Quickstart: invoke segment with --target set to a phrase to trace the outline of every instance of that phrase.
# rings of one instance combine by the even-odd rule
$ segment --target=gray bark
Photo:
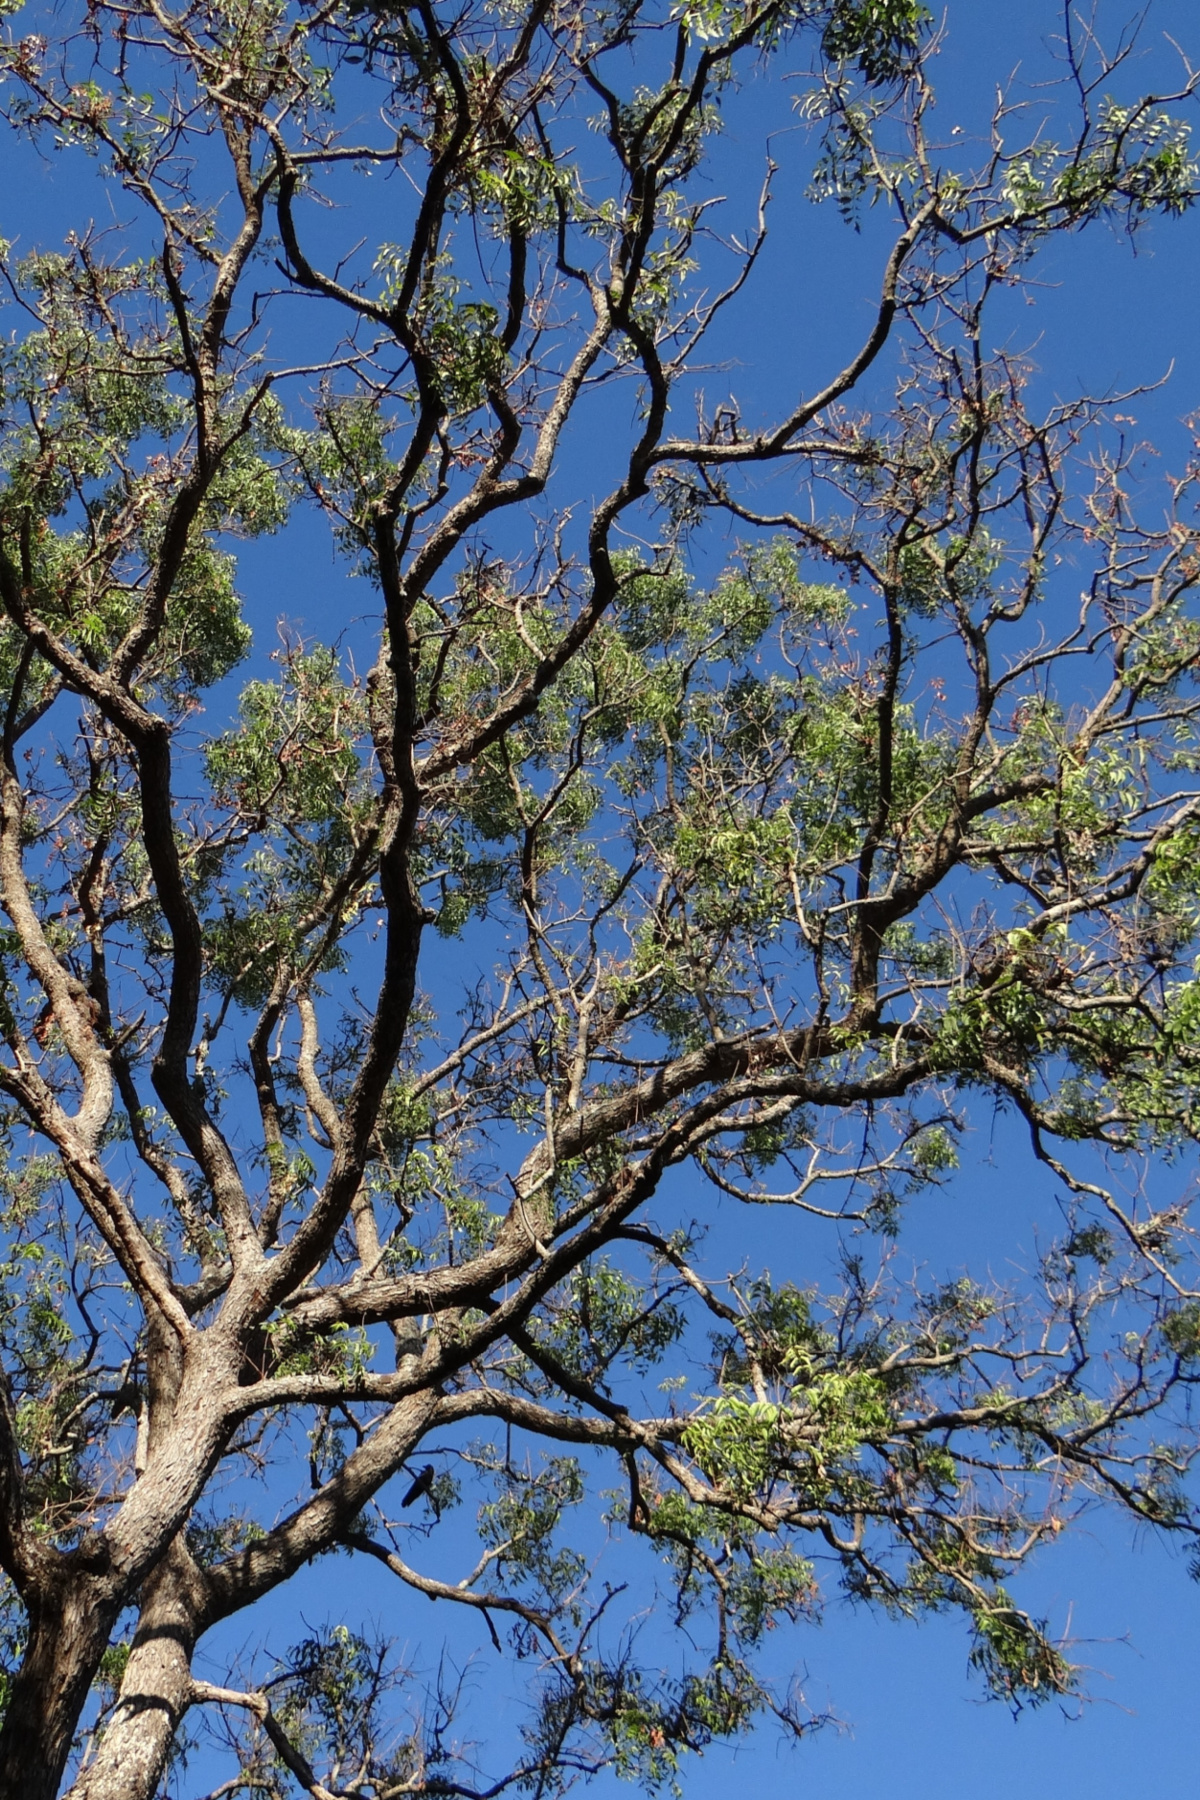
[[[144,1587],[140,1616],[116,1706],[91,1762],[71,1788],[67,1800],[139,1800],[155,1791],[191,1693],[191,1660],[198,1634],[198,1623],[205,1596],[203,1576],[179,1540]]]
[[[316,1552],[336,1542],[364,1504],[405,1460],[439,1413],[437,1396],[425,1392],[400,1404],[320,1492],[262,1538],[209,1571],[200,1570],[178,1537],[142,1586],[139,1622],[115,1709],[92,1760],[63,1800],[151,1800],[158,1788],[180,1722],[192,1698],[191,1662],[199,1637],[221,1619],[252,1604],[289,1577]],[[26,1788],[13,1787],[11,1800],[26,1800]],[[0,1800],[10,1800],[10,1790],[0,1785]],[[57,1788],[48,1788],[44,1800],[52,1800]]]
[[[49,1589],[30,1606],[27,1646],[20,1670],[15,1676],[0,1738],[0,1800],[55,1800],[81,1713],[120,1609],[101,1585],[79,1579],[78,1572],[72,1580],[47,1584]]]

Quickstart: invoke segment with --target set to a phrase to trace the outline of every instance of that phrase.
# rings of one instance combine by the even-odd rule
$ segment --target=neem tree
[[[1099,403],[1047,407],[988,333],[1048,237],[1186,208],[1197,182],[1175,96],[1121,100],[1124,71],[1066,16],[1058,137],[1003,102],[982,151],[933,137],[929,12],[913,0],[318,0],[97,0],[11,21],[1,61],[10,128],[106,177],[118,224],[8,259],[1,427],[4,1358],[0,1536],[7,1624],[0,1795],[150,1800],[199,1717],[222,1719],[242,1771],[222,1793],[550,1794],[600,1766],[668,1780],[683,1754],[769,1710],[803,1723],[753,1670],[762,1632],[819,1605],[819,1573],[890,1609],[962,1608],[985,1681],[1016,1704],[1069,1692],[1073,1669],[1007,1587],[1013,1569],[1097,1493],[1164,1529],[1197,1531],[1182,1488],[1200,1320],[1184,1227],[1185,1161],[1138,1198],[1149,1160],[1188,1150],[1197,1132],[1200,874],[1196,471],[1188,469],[1134,517],[1129,451]],[[890,224],[873,321],[849,364],[768,416],[705,406],[692,373],[713,334],[770,329],[753,298],[767,203],[718,202],[722,109],[767,86],[781,52],[797,78],[816,193]],[[319,1635],[225,1688],[193,1676],[204,1636],[327,1552],[378,1560],[382,1580],[459,1605],[531,1672],[525,1734],[483,1775],[456,1756],[448,1694],[402,1731],[388,1723],[386,1659],[347,1629]],[[963,1107],[1010,1108],[1065,1201],[1064,1237],[1019,1290],[893,1283],[878,1235],[826,1249],[790,1281],[703,1257],[704,1193],[895,1234],[901,1198],[951,1171]],[[375,644],[317,617],[238,696],[227,678],[249,651],[230,545],[315,504],[358,571]],[[692,1660],[668,1679],[625,1630],[630,1607],[570,1536],[601,1510]],[[586,431],[616,476],[587,511],[554,473]],[[410,1519],[477,1504],[480,1546],[449,1518],[416,1555],[395,1524],[411,1482]]]

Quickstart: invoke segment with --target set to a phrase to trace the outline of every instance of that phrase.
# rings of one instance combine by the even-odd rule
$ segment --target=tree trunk
[[[55,1800],[81,1714],[120,1607],[107,1591],[75,1575],[73,1580],[55,1584],[31,1604],[26,1651],[19,1671],[14,1680],[0,1738],[0,1800]]]
[[[95,1757],[70,1790],[67,1800],[152,1800],[188,1701],[191,1685],[191,1665],[203,1597],[203,1579],[183,1544],[177,1541],[143,1588],[140,1616],[115,1709],[98,1744]]]

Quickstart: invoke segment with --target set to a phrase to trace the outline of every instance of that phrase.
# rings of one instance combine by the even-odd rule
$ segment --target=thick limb
[[[121,1607],[101,1572],[96,1578],[48,1580],[40,1594],[28,1596],[28,1636],[22,1664],[13,1681],[0,1738],[0,1800],[55,1800],[80,1716]]]
[[[204,1577],[178,1538],[143,1590],[141,1612],[114,1713],[108,1722],[94,1757],[69,1792],[68,1800],[149,1800],[156,1792],[176,1732],[189,1703],[192,1685],[191,1665],[205,1594]]]

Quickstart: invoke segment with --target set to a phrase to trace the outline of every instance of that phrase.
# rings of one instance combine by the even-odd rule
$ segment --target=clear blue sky
[[[1073,1538],[1042,1558],[1021,1598],[1074,1640],[1076,1658],[1092,1669],[1089,1700],[1073,1718],[1054,1708],[1014,1721],[997,1705],[984,1706],[966,1671],[966,1636],[956,1620],[897,1625],[832,1602],[823,1625],[779,1633],[771,1661],[782,1680],[794,1669],[815,1712],[829,1707],[844,1723],[790,1752],[768,1730],[738,1751],[716,1750],[684,1771],[687,1800],[711,1800],[752,1787],[757,1796],[809,1791],[827,1800],[884,1794],[891,1800],[1022,1799],[1113,1799],[1194,1789],[1200,1744],[1195,1696],[1200,1667],[1200,1592],[1175,1552],[1098,1513]],[[1178,461],[1185,416],[1200,406],[1200,216],[1199,212],[1176,224],[1154,225],[1136,245],[1100,230],[1056,248],[1041,265],[1036,306],[1013,310],[1011,343],[1029,347],[1047,388],[1061,395],[1133,387],[1174,372],[1165,388],[1136,402],[1139,429]],[[752,311],[773,324],[724,346],[740,366],[705,381],[711,399],[725,381],[742,396],[744,415],[836,366],[861,335],[881,263],[881,222],[869,218],[857,236],[829,210],[817,215],[782,183]],[[978,1117],[955,1186],[925,1202],[905,1247],[940,1273],[1020,1261],[1053,1197],[1030,1186],[1030,1164],[991,1117]],[[997,80],[1032,62],[1062,15],[1057,0],[949,0],[947,42],[937,69],[940,125],[977,122]],[[283,612],[318,634],[367,601],[344,583],[317,523],[243,553],[242,583],[269,650],[274,620]],[[49,248],[66,228],[109,207],[79,157],[43,165],[25,153],[8,170],[0,200],[0,235]],[[443,1614],[340,1557],[306,1573],[299,1606],[310,1623],[339,1616],[371,1617],[433,1662]],[[1153,0],[1144,32],[1146,87],[1170,77],[1169,33],[1200,59],[1200,4],[1195,0]],[[773,1220],[770,1235],[720,1215],[714,1227],[784,1276],[805,1282],[823,1274],[807,1261],[807,1246]],[[730,131],[744,155],[747,197],[758,187],[764,115],[787,125],[787,95],[746,93],[730,109]],[[460,1651],[479,1644],[474,1685],[482,1710],[507,1706],[510,1684],[482,1633],[455,1631]],[[567,470],[583,498],[602,485],[591,442],[567,443]],[[224,1642],[253,1642],[269,1633],[269,1620],[238,1620]],[[795,135],[772,146],[786,174],[799,168],[803,145]],[[202,1793],[208,1765],[196,1763],[183,1791]],[[1173,1199],[1184,1176],[1176,1169],[1160,1176]],[[277,1613],[294,1621],[297,1596],[291,1589]],[[606,1797],[626,1790],[606,1779],[593,1790]],[[1101,14],[1116,23],[1124,12],[1109,3]]]

